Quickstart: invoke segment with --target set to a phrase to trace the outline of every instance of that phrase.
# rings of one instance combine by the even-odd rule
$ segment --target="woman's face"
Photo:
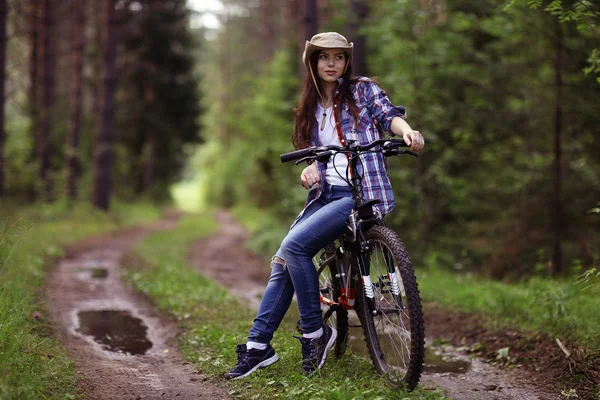
[[[346,63],[346,56],[343,50],[339,49],[325,49],[320,52],[317,65],[318,75],[320,79],[328,83],[335,83],[343,74]]]

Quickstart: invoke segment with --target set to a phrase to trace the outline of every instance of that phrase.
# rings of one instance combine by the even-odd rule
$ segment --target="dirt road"
[[[119,261],[134,244],[149,233],[174,227],[177,219],[174,215],[150,226],[125,231],[115,234],[84,241],[68,249],[66,259],[53,269],[46,284],[46,295],[51,313],[61,332],[61,339],[70,357],[83,377],[81,390],[89,399],[228,399],[227,391],[222,388],[209,384],[188,363],[184,362],[178,353],[175,341],[177,331],[174,322],[158,313],[141,297],[132,293],[121,281]]]
[[[68,249],[66,258],[52,270],[46,283],[46,296],[53,318],[61,332],[61,339],[68,353],[83,377],[81,389],[89,399],[228,399],[226,389],[209,383],[180,357],[175,342],[177,331],[174,322],[155,311],[146,300],[130,291],[120,280],[120,260],[134,244],[149,233],[175,227],[177,216],[171,216],[151,225],[83,241]],[[472,360],[467,353],[452,346],[431,346],[434,339],[445,338],[455,345],[466,338],[469,345],[476,339],[492,347],[505,346],[508,340],[518,339],[511,332],[499,334],[485,330],[470,316],[444,313],[431,304],[425,308],[428,355],[421,385],[442,388],[452,399],[536,399],[547,400],[560,398],[552,383],[559,372],[551,367],[552,350],[536,344],[530,346],[528,357],[536,357],[540,363],[540,372],[528,368],[500,369],[476,359]],[[220,230],[210,238],[197,241],[190,247],[189,262],[202,273],[220,283],[256,310],[269,275],[268,261],[247,251],[244,245],[249,235],[227,212],[216,212]],[[366,351],[359,328],[352,328],[350,347],[355,354]]]

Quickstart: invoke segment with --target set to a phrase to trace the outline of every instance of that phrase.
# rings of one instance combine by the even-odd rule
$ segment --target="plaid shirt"
[[[350,89],[359,110],[359,120],[355,122],[348,105],[345,102],[342,106],[341,121],[338,120],[337,110],[335,110],[337,133],[342,145],[346,145],[346,134],[354,131],[358,136],[359,144],[363,145],[381,137],[378,125],[384,134],[391,134],[390,127],[392,119],[397,116],[405,119],[407,115],[404,107],[392,105],[386,93],[374,82],[367,78],[360,78],[356,83],[351,85]],[[363,179],[364,195],[366,199],[380,199],[381,203],[378,206],[383,215],[389,213],[394,207],[394,197],[390,181],[387,174],[387,167],[385,159],[381,153],[369,153],[361,156],[361,161],[358,165],[358,170]],[[310,189],[304,209],[299,215],[298,220],[303,214],[304,210],[320,196],[322,191],[322,184],[316,184]],[[314,124],[311,145],[319,146],[318,122]],[[325,182],[326,163],[317,162],[321,178],[321,182]],[[341,84],[342,78],[337,81]]]

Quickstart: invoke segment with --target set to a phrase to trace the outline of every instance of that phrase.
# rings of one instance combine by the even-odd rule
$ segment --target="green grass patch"
[[[600,320],[597,316],[600,312],[600,298],[597,288],[592,287],[587,289],[574,279],[556,280],[534,278],[524,282],[510,284],[482,279],[467,275],[461,275],[431,268],[427,270],[417,270],[418,279],[422,296],[425,301],[432,301],[459,311],[476,313],[489,323],[504,327],[517,327],[533,331],[540,331],[552,338],[558,337],[563,340],[569,340],[596,352],[600,352]]]
[[[181,338],[180,347],[185,357],[195,364],[196,368],[216,381],[222,381],[221,375],[233,366],[237,359],[235,348],[238,343],[244,343],[255,314],[223,288],[186,266],[186,256],[189,243],[199,237],[208,235],[216,229],[215,221],[206,214],[184,217],[176,230],[151,235],[136,247],[137,257],[131,258],[126,278],[135,288],[149,296],[161,310],[176,317],[184,333]],[[232,397],[247,399],[275,398],[312,399],[439,399],[443,397],[439,391],[427,391],[420,388],[412,393],[391,389],[376,375],[370,362],[362,358],[348,354],[338,360],[332,358],[316,376],[307,379],[299,373],[301,357],[300,345],[294,337],[296,319],[293,304],[290,312],[277,332],[272,343],[281,358],[280,362],[245,379],[237,381],[223,381]],[[139,266],[134,263],[140,256],[143,260]]]
[[[69,205],[65,203],[42,204],[20,209],[3,203],[0,207],[0,398],[15,399],[65,399],[77,397],[77,373],[68,359],[48,323],[48,314],[43,301],[42,285],[48,265],[52,259],[62,255],[61,246],[87,236],[113,230],[123,226],[157,218],[160,212],[156,207],[141,204],[129,205],[115,203],[111,213],[103,213],[86,204]]]

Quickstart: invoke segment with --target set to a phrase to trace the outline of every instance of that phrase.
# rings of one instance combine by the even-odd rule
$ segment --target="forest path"
[[[177,329],[173,321],[157,312],[144,298],[135,294],[121,281],[119,261],[134,244],[150,233],[175,228],[178,218],[177,213],[170,213],[160,220],[148,226],[138,227],[99,237],[90,238],[69,247],[65,259],[51,271],[45,286],[46,299],[53,318],[61,332],[61,340],[69,356],[82,376],[81,390],[89,399],[229,399],[225,389],[207,383],[178,353],[176,342]]]
[[[501,369],[477,359],[471,359],[470,355],[452,346],[434,347],[429,345],[435,338],[447,338],[465,333],[469,328],[470,321],[460,318],[451,318],[431,305],[426,305],[425,310],[425,322],[429,349],[425,369],[420,386],[441,388],[451,399],[464,400],[494,399],[501,400],[517,399],[522,400],[547,400],[560,398],[542,390],[548,379],[541,374],[536,376],[525,370],[512,371]],[[231,215],[224,211],[218,211],[214,213],[220,228],[212,237],[195,241],[189,251],[188,263],[206,276],[216,281],[256,310],[270,274],[269,263],[263,258],[251,253],[244,246],[250,235]],[[357,330],[349,333],[352,342],[348,345],[355,353],[366,352],[366,345],[361,336],[360,328],[353,328]],[[484,344],[486,338],[482,332],[479,340]]]

